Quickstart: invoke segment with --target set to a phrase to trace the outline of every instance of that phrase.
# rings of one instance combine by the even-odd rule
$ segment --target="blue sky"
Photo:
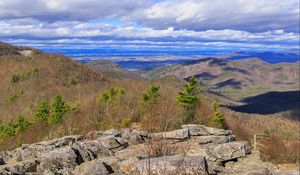
[[[299,48],[299,0],[293,0],[167,0],[51,0],[0,0],[0,40],[15,44],[26,45],[41,48],[45,50],[57,50],[68,49],[72,50],[87,49],[113,50],[118,49],[124,52],[129,51],[166,51],[189,52],[195,53],[208,51],[225,52],[241,50],[266,51],[278,51]]]

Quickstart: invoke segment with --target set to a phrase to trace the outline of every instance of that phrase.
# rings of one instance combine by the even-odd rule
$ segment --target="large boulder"
[[[96,140],[87,140],[83,142],[78,142],[77,144],[84,149],[91,158],[92,159],[96,158],[97,157],[103,157],[112,156],[113,154],[113,152],[107,148],[105,147],[100,143]],[[74,147],[75,149],[79,149],[78,148],[75,144]],[[83,157],[85,157],[84,155]]]
[[[129,128],[125,128],[122,133],[121,136],[124,140],[126,140],[128,146],[136,145],[138,144],[145,143],[145,142],[148,137],[148,133],[144,131],[141,131],[137,129],[130,130]]]
[[[75,175],[105,175],[113,173],[113,172],[110,166],[106,164],[103,160],[99,159],[97,159],[87,162],[85,162],[76,167],[73,173]]]
[[[160,175],[175,174],[179,174],[194,175],[192,174],[206,175],[208,174],[207,163],[204,157],[198,157],[200,156],[192,157],[187,157],[189,156],[184,157],[180,156],[166,156],[162,157],[159,157],[141,160],[136,164],[133,171],[138,174],[143,175],[153,174]]]
[[[75,153],[74,149],[68,146],[66,147],[65,147],[57,149],[47,152],[42,153],[37,156],[37,158],[40,163],[37,167],[37,171],[39,172],[43,172],[47,170],[50,170],[59,171],[63,169],[68,169],[72,170],[73,169],[78,165],[83,162],[82,158],[78,155]]]
[[[189,129],[180,129],[178,130],[177,130],[166,132],[155,133],[150,135],[150,137],[157,140],[158,139],[169,139],[184,140],[189,138],[190,136]]]
[[[109,149],[124,148],[126,147],[120,143],[114,136],[110,135],[111,136],[107,136],[99,138],[97,140],[102,146]]]
[[[17,162],[14,164],[9,164],[1,167],[0,172],[0,174],[10,174],[8,173],[15,174],[25,174],[27,172],[36,172],[37,165],[40,163],[36,160],[25,160],[27,161]]]
[[[182,125],[181,128],[190,130],[189,131],[191,136],[203,136],[214,135],[219,136],[224,135],[228,135],[232,134],[232,132],[228,130],[214,128],[203,126],[205,125],[190,124],[186,124],[188,125]]]
[[[217,144],[221,144],[231,142],[235,140],[235,136],[234,135],[222,136],[218,136],[212,135],[210,136],[200,136],[195,138],[199,143],[200,144],[206,144],[210,143]]]
[[[233,142],[216,145],[210,146],[210,148],[208,150],[209,160],[214,161],[224,162],[235,159],[240,157],[244,157],[251,152],[250,148],[247,142],[239,141],[237,142]]]

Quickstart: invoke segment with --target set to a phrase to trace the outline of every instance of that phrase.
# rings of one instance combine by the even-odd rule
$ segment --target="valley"
[[[99,61],[83,64],[63,55],[46,53],[37,49],[10,45],[5,43],[1,43],[0,55],[0,114],[1,118],[0,133],[0,149],[5,152],[29,144],[58,138],[70,135],[85,135],[91,131],[102,131],[113,129],[135,128],[151,133],[165,132],[180,129],[181,125],[194,123],[216,128],[222,128],[233,131],[237,141],[247,141],[250,145],[254,135],[264,134],[271,138],[264,143],[266,149],[259,150],[263,160],[278,164],[287,163],[296,163],[298,157],[299,140],[298,99],[299,90],[297,83],[299,76],[298,63],[288,63],[270,64],[257,59],[247,59],[230,61],[213,58],[209,58],[141,71],[129,71],[109,61]],[[195,100],[189,108],[185,107],[185,98],[190,98],[187,88],[194,87],[199,94],[191,97]],[[286,150],[293,151],[289,156],[280,156],[287,154]],[[196,77],[193,82],[192,77]]]

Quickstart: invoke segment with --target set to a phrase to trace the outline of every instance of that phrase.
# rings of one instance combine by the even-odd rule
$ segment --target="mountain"
[[[281,52],[241,52],[243,51],[237,52],[232,53],[234,54],[228,55],[227,56],[225,55],[221,57],[228,59],[226,60],[237,60],[251,58],[259,58],[264,61],[273,64],[287,62],[298,62],[300,57],[300,50],[294,49],[290,49],[292,50],[289,50]]]
[[[88,137],[93,139],[105,132],[115,134],[118,140],[110,137],[104,137],[109,141],[100,143],[106,145],[123,143],[128,146],[134,146],[126,144],[115,130],[108,130],[113,128],[123,131],[131,131],[136,134],[138,129],[144,130],[150,133],[154,133],[178,129],[184,117],[183,108],[176,99],[178,95],[183,89],[186,82],[172,76],[151,80],[140,78],[134,78],[129,71],[124,74],[124,70],[110,62],[93,63],[86,65],[59,54],[49,54],[33,48],[14,46],[3,43],[0,48],[0,150],[5,152],[0,152],[0,167],[7,171],[10,165],[22,168],[33,165],[35,161],[28,164],[21,159],[6,162],[7,159],[29,155],[28,150],[34,150],[42,148],[30,143],[41,142],[37,145],[49,143],[47,140],[56,139],[50,141],[50,148],[58,148],[54,153],[44,155],[65,155],[64,152],[56,152],[68,148],[67,152],[76,157],[74,161],[80,164],[85,157],[81,157],[79,150],[85,151],[79,147],[71,149],[65,139],[75,144],[73,137],[64,137],[72,134],[75,138],[93,131]],[[227,99],[230,103],[235,101],[228,97],[208,91],[200,94],[201,98],[194,116],[194,121],[211,127],[222,127],[232,130],[238,140],[251,140],[254,134],[262,134],[266,132],[280,138],[280,145],[286,148],[278,152],[277,156],[289,154],[286,150],[291,150],[293,154],[289,156],[289,161],[294,163],[298,160],[296,147],[294,147],[295,140],[299,138],[299,125],[298,121],[284,119],[275,115],[267,115],[239,113],[224,107],[219,107],[217,112],[226,122],[224,126],[220,126],[215,119],[216,112],[211,103],[215,98]],[[179,71],[181,67],[192,67],[197,64],[201,66],[210,64],[211,73],[221,73],[225,69],[242,77],[246,72],[233,67],[232,62],[213,59],[207,59],[169,67]],[[102,153],[98,146],[88,141],[80,144],[90,144],[88,150],[92,150],[87,154],[94,156],[93,152]],[[244,103],[249,103],[263,100],[267,102],[266,97],[275,95],[271,93],[255,98],[250,98]],[[133,144],[144,139],[142,137],[132,136]],[[293,101],[297,96],[293,93],[283,94],[282,100],[287,94]],[[290,82],[293,77],[282,78],[282,81]],[[270,146],[278,145],[278,141],[273,143],[273,138]],[[257,65],[253,66],[253,70],[261,64],[258,59]],[[191,76],[188,69],[184,78]],[[18,147],[19,152],[8,151]],[[277,161],[282,162],[283,158],[272,158]],[[245,69],[250,65],[240,63]],[[104,149],[111,155],[112,149]],[[149,98],[156,98],[149,103]],[[281,107],[286,108],[289,102]],[[185,134],[190,132],[181,129]],[[60,150],[59,146],[66,146]],[[289,67],[291,73],[294,69]],[[155,145],[160,149],[161,145]],[[117,151],[120,147],[114,147]],[[63,160],[69,161],[69,157]],[[123,128],[133,128],[132,130]]]
[[[257,58],[251,58],[231,61],[222,59],[212,58],[199,59],[201,60],[191,61],[186,63],[173,65],[162,67],[143,73],[143,76],[150,78],[158,78],[166,76],[174,75],[182,79],[187,79],[192,76],[195,76],[204,87],[209,91],[222,94],[233,98],[238,99],[259,94],[268,91],[277,91],[298,90],[299,86],[298,82],[299,78],[299,62],[293,63],[287,63],[269,64]]]
[[[142,78],[139,74],[132,71],[128,71],[127,69],[123,69],[122,67],[117,64],[113,63],[112,61],[106,60],[100,60],[96,61],[90,62],[86,64],[88,66],[96,72],[100,73],[108,77],[120,79],[128,78],[131,79],[140,79]]]

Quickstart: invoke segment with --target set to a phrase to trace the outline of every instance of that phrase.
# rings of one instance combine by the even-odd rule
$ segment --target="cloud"
[[[150,0],[137,0],[139,1],[131,0],[67,0],[32,0],[28,1],[24,0],[2,0],[0,3],[0,19],[34,18],[38,20],[51,22],[56,21],[70,21],[74,20],[79,21],[84,21],[96,19],[101,18],[111,18],[125,15],[146,5],[150,4]]]
[[[208,49],[215,47],[221,49],[231,48],[276,49],[299,48],[299,1],[293,0],[188,0],[83,0],[0,0],[0,40],[41,47],[62,46],[68,44],[73,47],[97,47],[101,46],[112,47],[137,47],[141,46],[151,48],[184,48],[194,50]]]
[[[214,29],[216,30],[225,29],[242,30],[244,31],[259,32],[271,30],[281,30],[299,32],[299,1],[295,0],[229,0],[169,0],[154,4],[150,7],[136,11],[132,18],[138,21],[142,25],[148,26],[160,29],[167,28],[171,26],[177,29],[204,30]]]

